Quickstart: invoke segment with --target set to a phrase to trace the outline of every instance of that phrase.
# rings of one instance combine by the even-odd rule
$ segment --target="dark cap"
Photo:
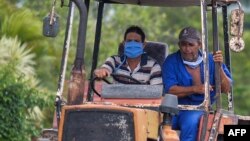
[[[190,43],[196,42],[200,42],[201,40],[201,36],[199,31],[192,27],[184,27],[186,28],[182,29],[179,35],[179,42],[183,41],[192,42]]]

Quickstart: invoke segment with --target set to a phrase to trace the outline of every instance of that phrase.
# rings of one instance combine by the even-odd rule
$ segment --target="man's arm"
[[[157,63],[152,67],[150,74],[150,85],[153,85],[162,84],[162,74],[160,65]]]
[[[232,80],[227,76],[222,67],[221,68],[220,72],[221,80],[221,90],[223,93],[227,93],[231,91],[231,84]]]
[[[214,63],[215,62],[217,62],[221,64],[222,65],[220,70],[221,84],[221,91],[225,93],[226,93],[230,92],[231,88],[231,84],[232,80],[227,76],[230,75],[228,71],[228,75],[224,72],[227,71],[223,69],[225,68],[222,68],[226,66],[223,66],[223,56],[221,51],[219,49],[213,56]]]
[[[97,68],[94,72],[94,75],[99,78],[104,78],[110,75],[110,73],[108,69],[103,67],[98,69]]]
[[[114,68],[115,64],[115,58],[113,57],[108,57],[103,65],[98,69],[94,70],[94,75],[99,78],[104,78],[110,75],[112,72]]]
[[[187,86],[186,87],[174,85],[175,86],[170,87],[169,92],[169,93],[177,95],[179,97],[184,97],[195,93],[198,94],[204,94],[205,89],[205,85],[201,85]],[[211,86],[210,85],[210,91],[214,89]]]

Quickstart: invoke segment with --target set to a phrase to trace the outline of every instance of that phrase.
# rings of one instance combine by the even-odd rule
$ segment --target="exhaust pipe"
[[[86,73],[84,67],[84,60],[85,42],[86,38],[87,18],[87,8],[85,2],[84,4],[82,0],[72,0],[70,1],[74,2],[77,7],[79,11],[80,17],[80,21],[78,30],[78,34],[77,47],[76,56],[73,67],[71,73],[70,84],[69,82],[68,96],[67,101],[68,105],[78,105],[83,103],[84,91],[84,82],[86,77]]]

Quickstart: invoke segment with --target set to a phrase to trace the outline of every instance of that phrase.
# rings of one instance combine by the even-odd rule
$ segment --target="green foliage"
[[[11,15],[5,15],[5,16],[1,25],[1,33],[5,35],[13,37],[17,36],[23,41],[27,41],[25,42],[36,40],[42,37],[41,34],[41,24],[39,21],[32,19],[34,20],[30,20],[30,18],[34,18],[31,11],[26,9],[24,10],[17,10],[12,12]],[[35,31],[37,32],[34,32]]]
[[[19,3],[24,3],[24,0],[17,0],[18,4],[14,3],[16,1],[10,1],[0,0],[0,9],[1,7],[0,16],[0,37],[6,36],[7,37],[11,37],[15,38],[16,37],[20,40],[21,44],[25,43],[25,46],[30,49],[34,56],[33,62],[36,62],[34,66],[36,67],[36,73],[39,78],[41,82],[40,84],[52,90],[56,90],[56,86],[57,78],[59,72],[60,62],[61,51],[59,47],[62,47],[63,42],[63,38],[59,41],[54,41],[53,39],[45,38],[42,34],[42,17],[38,17],[36,13],[39,13],[38,9],[43,7],[44,11],[47,9],[40,5],[41,7],[32,10],[21,6]],[[35,1],[34,3],[40,3],[42,2]],[[63,37],[63,31],[60,35]],[[53,79],[49,81],[48,77]],[[19,5],[19,7],[16,6]]]
[[[250,26],[246,27],[245,26],[245,31],[243,37],[243,38],[245,42],[245,50],[244,48],[243,52],[237,53],[232,52],[232,71],[234,82],[233,81],[234,87],[234,99],[235,109],[236,113],[244,115],[250,115],[249,107],[250,107],[249,101],[250,99],[250,87],[247,85],[250,84],[250,72],[249,74],[250,68],[250,61],[249,63],[250,49],[249,47],[250,43]],[[250,18],[246,18],[245,21],[246,21],[245,25],[250,25]],[[250,17],[250,14],[248,14],[244,16],[246,17]]]
[[[34,60],[33,60],[35,56],[32,52],[31,54],[31,50],[26,47],[26,44],[21,44],[21,42],[17,38],[6,38],[4,35],[0,40],[0,50],[3,54],[0,57],[0,65],[4,65],[9,63],[10,62],[16,62],[16,64],[15,66],[18,71],[24,74],[27,76],[31,75],[31,76],[35,75],[35,72],[33,67],[35,64]]]
[[[45,123],[43,121],[45,117],[43,115],[41,110],[44,110],[50,108],[50,112],[53,112],[53,98],[51,94],[42,89],[37,86],[38,82],[35,77],[34,64],[34,54],[31,53],[31,50],[26,47],[26,44],[22,44],[17,38],[8,38],[4,36],[0,40],[0,51],[2,54],[0,58],[0,104],[1,102],[0,111],[1,115],[0,116],[1,127],[0,136],[0,140],[5,140],[18,141],[23,140],[27,141],[31,139],[31,136],[37,136]]]
[[[1,23],[3,20],[4,16],[8,13],[8,14],[12,12],[15,8],[13,5],[9,4],[9,1],[4,0],[0,0],[0,10],[1,8],[0,13],[0,27],[2,23]],[[0,34],[1,36],[1,32],[0,30]]]
[[[51,105],[51,101],[49,97],[48,93],[41,91],[35,87],[31,87],[31,81],[24,78],[23,74],[19,73],[15,68],[15,64],[5,65],[0,67],[0,104],[1,102],[0,111],[1,115],[0,116],[0,140],[19,141],[23,140],[28,141],[30,140],[32,136],[36,136],[40,133],[41,123],[41,117],[39,110]]]

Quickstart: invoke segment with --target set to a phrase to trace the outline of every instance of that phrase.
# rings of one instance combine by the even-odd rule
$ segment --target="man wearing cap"
[[[168,56],[163,64],[163,68],[162,72],[164,88],[165,93],[173,94],[177,95],[178,99],[178,104],[183,105],[198,105],[202,103],[204,99],[204,93],[205,89],[204,80],[204,67],[202,54],[200,50],[202,46],[201,41],[201,36],[199,32],[192,27],[187,27],[182,29],[179,35],[179,41],[178,43],[179,47],[178,51]],[[199,122],[200,118],[203,113],[202,111],[181,110],[177,116],[173,117],[172,126],[173,129],[178,129],[181,131],[180,136],[180,141],[196,141],[197,137]],[[213,89],[215,85],[215,62],[222,64],[220,69],[221,83],[221,90],[226,93],[230,91],[231,82],[232,82],[230,73],[226,67],[223,63],[223,56],[221,51],[217,51],[214,55],[209,54],[209,69],[210,91],[210,95],[211,103],[214,103],[215,92]]]

